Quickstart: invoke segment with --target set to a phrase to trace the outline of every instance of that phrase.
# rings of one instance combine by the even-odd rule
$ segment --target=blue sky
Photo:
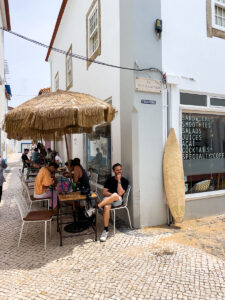
[[[47,49],[41,47],[31,43],[5,32],[5,38],[4,42],[5,48],[5,57],[8,61],[10,75],[7,76],[8,82],[11,86],[13,96],[8,105],[15,107],[20,104],[38,94],[40,88],[50,87],[50,68],[49,63],[45,62],[45,58],[47,53]],[[11,30],[15,32],[49,45],[62,0],[9,0],[9,4],[11,24]]]

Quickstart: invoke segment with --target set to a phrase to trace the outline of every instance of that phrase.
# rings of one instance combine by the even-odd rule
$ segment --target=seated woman
[[[47,153],[43,144],[42,143],[38,143],[37,146],[37,147],[40,152],[40,156],[39,160],[40,158],[40,163],[43,164],[45,164],[45,157]]]
[[[55,161],[59,166],[62,165],[62,160],[58,153],[59,152],[56,152]]]
[[[32,154],[32,161],[36,164],[40,164],[40,153],[38,152],[38,148],[35,148]]]
[[[58,167],[59,166],[55,163],[49,163],[51,164],[47,167],[42,167],[38,173],[35,180],[34,195],[35,198],[44,198],[44,197],[48,198],[52,198],[52,191],[48,189],[49,186],[56,185],[57,181],[55,177],[52,178],[51,175],[53,175],[57,169]],[[57,191],[55,190],[53,190],[53,204],[52,203],[49,205],[53,205],[53,206],[54,209],[57,205]]]
[[[90,188],[88,175],[80,163],[80,159],[79,158],[75,158],[72,162],[71,165],[73,168],[74,174],[73,176],[74,180],[79,187],[82,188]]]
[[[51,160],[52,151],[51,148],[48,148],[47,150],[47,154],[45,158],[48,162]]]
[[[57,163],[59,167],[60,164],[62,164],[62,160],[58,153],[59,152],[53,151],[51,155],[51,161]]]
[[[73,178],[74,171],[73,168],[74,170],[73,161],[72,159],[70,162],[70,165],[67,161],[65,164],[67,168],[67,171],[63,172],[63,176],[68,177],[69,179],[70,175],[71,172]]]

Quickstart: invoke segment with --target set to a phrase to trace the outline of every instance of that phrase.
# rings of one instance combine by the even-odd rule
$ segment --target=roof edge
[[[50,44],[48,50],[45,60],[46,61],[48,61],[49,56],[57,34],[61,21],[65,8],[67,4],[68,0],[63,0],[59,13],[57,19],[54,30],[52,36]]]
[[[7,28],[10,32],[11,28],[10,17],[9,9],[9,5],[8,0],[4,0],[5,10],[6,16]]]

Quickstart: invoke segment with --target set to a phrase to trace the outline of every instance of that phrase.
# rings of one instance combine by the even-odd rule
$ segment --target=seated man
[[[34,195],[35,198],[52,198],[52,192],[51,190],[47,190],[48,187],[52,185],[56,185],[56,178],[52,178],[51,175],[52,174],[57,170],[58,166],[56,163],[50,163],[48,167],[42,167],[38,173],[38,174],[35,180]],[[53,190],[53,203],[54,204],[50,203],[51,206],[52,204],[54,209],[57,205],[57,191],[55,190]]]
[[[108,231],[108,227],[110,215],[110,208],[119,206],[123,204],[123,202],[122,198],[124,194],[127,189],[129,184],[128,180],[123,177],[122,176],[122,165],[118,163],[117,163],[113,165],[112,169],[115,175],[115,176],[110,177],[106,182],[104,186],[103,192],[102,192],[104,197],[102,201],[98,204],[99,209],[100,208],[104,207],[103,219],[104,221],[104,229],[100,238],[100,241],[105,242],[107,238],[109,233]],[[94,211],[93,207],[87,211],[87,213],[90,217]]]
[[[31,160],[29,160],[28,156],[27,156],[29,152],[29,149],[26,148],[25,147],[24,152],[21,157],[23,163],[27,165],[28,166],[30,166],[31,162]]]

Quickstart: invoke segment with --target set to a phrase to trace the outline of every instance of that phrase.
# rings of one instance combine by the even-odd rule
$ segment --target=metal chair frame
[[[31,197],[28,186],[27,186],[25,182],[21,181],[23,190],[22,193],[26,200],[28,204],[29,209],[31,209],[33,203],[42,202],[47,201],[47,206],[49,211],[49,200],[52,198],[42,198],[40,199],[36,198],[34,202],[31,198]]]
[[[126,209],[128,217],[129,223],[130,228],[132,229],[132,226],[130,216],[129,210],[127,206],[128,204],[129,195],[131,190],[131,186],[129,185],[125,193],[124,192],[123,200],[123,204],[121,206],[115,207],[111,207],[110,212],[114,213],[113,214],[113,220],[114,234],[115,236],[115,228],[116,214],[116,210]]]
[[[51,238],[51,226],[52,216],[47,220],[34,220],[28,221],[23,219],[30,213],[30,209],[28,207],[26,200],[22,194],[20,197],[14,197],[15,201],[17,205],[21,216],[22,222],[19,238],[18,245],[19,248],[20,244],[20,243],[22,236],[24,226],[27,222],[27,224],[31,223],[44,222],[45,229],[44,232],[44,247],[46,251],[47,237],[47,224],[49,221],[50,235],[50,240]]]

